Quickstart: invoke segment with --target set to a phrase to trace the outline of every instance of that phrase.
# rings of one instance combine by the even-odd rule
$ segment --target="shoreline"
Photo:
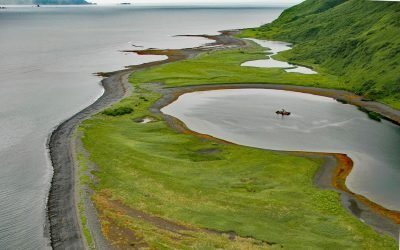
[[[116,78],[120,78],[130,73],[127,69],[117,72],[112,76],[101,81],[104,90],[103,94],[92,104],[63,122],[54,129],[49,138],[47,144],[49,154],[53,169],[53,174],[47,202],[47,213],[50,235],[50,242],[53,249],[64,249],[68,248],[77,249],[85,249],[85,241],[82,235],[81,230],[80,219],[78,214],[76,192],[75,188],[76,178],[75,171],[77,167],[76,165],[74,147],[74,134],[79,124],[84,120],[115,102],[119,101],[129,90],[129,86],[125,86],[122,81],[115,81]]]
[[[383,234],[387,234],[397,240],[400,227],[400,211],[390,210],[348,189],[345,182],[353,167],[353,161],[346,154],[334,153],[324,153],[300,151],[290,151],[265,149],[265,150],[280,153],[312,158],[319,158],[325,160],[313,179],[315,184],[318,188],[334,190],[340,194],[341,203],[344,208],[354,216],[370,226],[376,231]],[[163,95],[149,110],[153,113],[162,115],[169,126],[181,133],[193,135],[202,138],[219,142],[242,146],[242,145],[234,143],[205,134],[200,133],[190,130],[183,122],[176,118],[162,113],[161,109],[173,102],[182,95],[188,93],[202,91],[233,89],[244,89],[249,88],[272,89],[299,92],[334,98],[347,101],[350,104],[357,106],[359,105],[352,104],[353,100],[357,100],[361,107],[363,102],[361,97],[347,91],[312,87],[286,85],[262,83],[237,83],[233,84],[200,85],[170,88],[163,88],[160,90]],[[400,115],[391,114],[391,117],[385,117],[389,120],[395,123],[400,119]],[[376,104],[369,101],[368,104]],[[387,107],[386,111],[392,108]],[[382,111],[378,113],[384,115]]]
[[[220,35],[213,36],[201,35],[196,37],[204,37],[215,41],[195,48],[168,50],[159,50],[155,49],[141,50],[130,50],[125,52],[133,52],[142,55],[167,55],[169,59],[127,67],[127,69],[109,73],[97,73],[105,78],[101,81],[105,92],[92,104],[63,122],[54,129],[49,136],[47,144],[49,154],[53,169],[53,174],[47,202],[47,217],[49,228],[51,246],[55,249],[75,248],[82,249],[86,248],[81,229],[79,214],[77,207],[76,191],[74,187],[77,177],[74,171],[78,168],[75,160],[76,154],[74,150],[75,140],[79,139],[73,135],[81,122],[114,103],[118,102],[128,93],[131,86],[128,82],[124,82],[122,78],[136,71],[168,63],[191,58],[203,52],[247,45],[245,41],[231,37],[238,31],[222,31]],[[174,88],[163,88],[163,97],[151,107],[151,112],[162,114],[160,110],[163,106],[158,106],[166,100],[174,101],[185,90],[200,91],[192,89],[212,90],[210,89],[237,88],[250,87],[277,88],[281,89],[309,93],[336,98],[326,94],[335,93],[339,99],[351,97],[348,103],[359,106],[355,103],[361,102],[360,106],[367,102],[357,99],[354,94],[346,91],[297,86],[293,85],[273,85],[266,82],[257,84],[226,84],[193,86]],[[382,104],[372,102],[368,102],[367,109],[381,114],[400,123],[400,112]],[[384,218],[376,210],[366,206],[368,210],[362,212],[376,219],[369,222],[363,218],[370,226],[379,231],[375,224]],[[178,124],[175,118],[163,115],[167,124],[181,132],[196,134],[189,130],[185,130],[184,124]],[[342,199],[342,205],[357,217],[356,213],[345,205],[347,201],[352,204],[351,198],[354,193],[350,194],[350,198],[343,198],[348,195],[347,191],[340,191]],[[310,154],[320,158],[319,154],[302,152],[290,152],[278,151],[282,153],[301,154]],[[222,140],[198,133],[198,136],[223,142]],[[319,171],[327,168],[324,163]],[[388,231],[387,225],[383,232]],[[357,203],[359,208],[363,203]]]
[[[83,249],[87,248],[80,223],[79,211],[77,207],[79,200],[76,196],[77,191],[75,187],[77,177],[75,172],[78,168],[76,160],[75,143],[75,132],[81,122],[111,105],[121,100],[129,92],[131,85],[126,81],[121,80],[123,77],[136,71],[168,63],[191,58],[204,51],[208,51],[213,50],[212,46],[221,46],[221,49],[227,46],[241,46],[245,44],[242,40],[231,37],[236,31],[221,31],[221,34],[216,36],[200,35],[196,37],[203,37],[213,40],[203,46],[187,49],[165,50],[160,50],[154,49],[125,51],[136,53],[140,55],[167,55],[168,59],[131,66],[127,66],[126,69],[108,73],[102,72],[96,74],[105,78],[101,82],[104,89],[103,94],[90,105],[71,117],[61,122],[50,134],[47,141],[48,154],[53,168],[53,175],[51,179],[46,209],[47,219],[47,225],[49,229],[50,244],[53,249]]]

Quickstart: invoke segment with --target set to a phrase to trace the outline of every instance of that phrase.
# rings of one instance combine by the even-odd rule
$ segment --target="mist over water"
[[[253,8],[243,9],[211,9],[137,8],[133,6],[113,7],[55,7],[33,8],[29,7],[9,8],[0,12],[0,172],[0,249],[43,249],[49,247],[49,240],[46,236],[45,206],[52,170],[48,160],[45,146],[49,133],[58,124],[91,103],[103,93],[99,83],[101,78],[94,76],[95,72],[120,70],[124,66],[165,59],[161,56],[140,56],[130,53],[123,53],[122,50],[137,49],[136,45],[142,48],[178,48],[198,46],[210,41],[201,38],[175,37],[173,35],[192,34],[217,34],[217,30],[251,27],[272,21],[281,13],[282,9]]]

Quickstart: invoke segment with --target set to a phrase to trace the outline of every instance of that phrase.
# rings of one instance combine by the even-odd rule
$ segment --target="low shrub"
[[[370,112],[367,113],[369,118],[380,122],[382,118],[383,117],[379,114],[375,112],[370,111]]]
[[[378,113],[371,111],[370,111],[367,109],[363,107],[358,107],[359,110],[366,113],[370,119],[377,121],[381,121],[383,117]]]
[[[118,107],[116,108],[108,109],[102,112],[104,114],[110,116],[119,116],[132,113],[133,111],[133,109],[129,107]]]

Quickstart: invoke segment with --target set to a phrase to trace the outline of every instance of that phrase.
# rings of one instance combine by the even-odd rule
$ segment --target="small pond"
[[[318,73],[306,67],[291,64],[283,61],[279,61],[272,58],[272,56],[277,54],[283,51],[290,50],[291,48],[289,43],[282,42],[278,41],[273,41],[254,39],[246,39],[252,41],[269,50],[265,51],[269,53],[266,59],[256,60],[244,62],[241,66],[251,67],[268,68],[281,68],[288,72],[300,73],[305,74],[316,74]]]

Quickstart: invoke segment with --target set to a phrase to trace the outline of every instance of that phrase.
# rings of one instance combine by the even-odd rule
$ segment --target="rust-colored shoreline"
[[[347,178],[351,171],[353,167],[353,161],[347,155],[343,154],[334,154],[337,161],[336,171],[333,179],[332,180],[332,185],[339,190],[340,190],[352,195],[365,204],[373,210],[382,215],[389,218],[397,224],[400,224],[400,211],[390,210],[370,200],[364,196],[353,192],[349,190],[345,183]]]
[[[368,224],[378,232],[388,234],[397,239],[398,233],[398,227],[400,223],[400,211],[390,210],[370,200],[364,196],[351,191],[346,185],[346,180],[353,168],[353,160],[345,154],[324,152],[305,152],[281,151],[269,150],[271,151],[294,155],[306,157],[321,158],[326,162],[329,157],[335,159],[335,165],[332,172],[329,177],[330,181],[324,185],[315,184],[323,188],[328,188],[346,196],[345,201],[342,200],[342,205],[356,217]],[[361,97],[349,92],[338,90],[322,89],[311,87],[293,86],[289,85],[261,84],[260,83],[254,84],[239,83],[237,84],[229,84],[207,85],[191,86],[171,88],[163,88],[161,91],[163,96],[159,101],[155,103],[151,109],[152,112],[163,115],[169,126],[181,133],[195,136],[203,139],[215,141],[226,144],[239,145],[234,143],[214,137],[210,135],[200,133],[190,130],[183,122],[176,118],[162,113],[161,109],[166,106],[177,100],[181,95],[194,92],[217,90],[254,88],[271,89],[299,92],[329,97],[336,99],[344,100],[349,103],[353,100],[360,100],[362,105]],[[356,212],[349,207],[345,207],[345,203],[350,203],[355,201],[355,205],[359,210],[361,206],[364,212],[369,214],[367,218],[363,218]],[[393,116],[389,119],[399,119],[400,117]],[[325,168],[327,164],[323,164],[320,168]],[[386,115],[382,112],[381,115]]]

